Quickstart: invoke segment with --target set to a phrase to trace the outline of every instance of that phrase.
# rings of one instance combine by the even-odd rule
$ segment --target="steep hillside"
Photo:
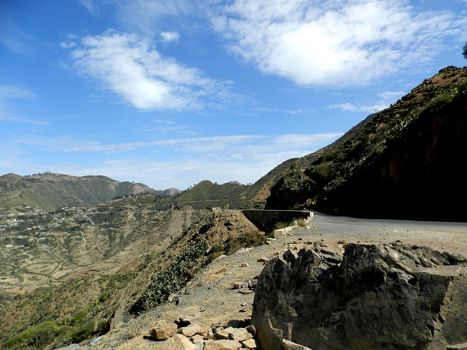
[[[138,314],[167,300],[169,295],[180,290],[201,268],[220,255],[230,253],[241,247],[264,243],[264,235],[238,211],[178,210],[159,211],[154,208],[154,197],[149,194],[141,194],[111,201],[94,208],[67,208],[47,214],[20,215],[9,219],[0,228],[1,283],[0,306],[0,348],[17,349],[47,349],[72,342],[78,342],[93,335],[102,333],[128,319],[131,313]]]
[[[266,201],[266,208],[288,208],[311,207],[325,212],[359,216],[402,217],[437,219],[467,220],[466,206],[467,194],[466,166],[467,152],[467,68],[446,67],[432,78],[425,81],[390,107],[369,117],[353,128],[333,144],[305,157],[281,165],[270,186],[270,195]]]
[[[146,192],[152,192],[153,190],[143,184],[126,182],[121,182],[102,176],[90,176],[78,177],[60,174],[50,173],[44,173],[27,176],[21,176],[14,174],[7,174],[0,177],[0,212],[12,212],[24,209],[29,207],[45,211],[55,210],[67,206],[89,206],[98,204],[109,200],[115,197]]]

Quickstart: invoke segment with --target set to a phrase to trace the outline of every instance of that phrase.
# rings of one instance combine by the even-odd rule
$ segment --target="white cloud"
[[[162,32],[161,31],[160,36],[162,40],[162,41],[167,42],[172,42],[176,41],[180,38],[180,34],[177,32]]]
[[[385,101],[379,101],[371,104],[367,104],[353,103],[347,102],[339,104],[335,104],[330,106],[331,109],[337,109],[348,112],[356,112],[369,113],[369,114],[377,112],[382,110],[388,107],[390,105]]]
[[[384,91],[386,92],[379,93],[378,96],[384,100],[393,101],[401,97],[404,93],[404,91]]]
[[[330,109],[337,109],[348,112],[356,112],[369,113],[369,114],[378,112],[386,108],[397,99],[405,93],[401,91],[386,91],[378,94],[379,99],[377,101],[370,103],[359,103],[347,102],[336,104],[329,106]]]
[[[48,164],[38,165],[27,163],[27,172],[48,170],[78,175],[93,174],[102,174],[119,179],[143,182],[155,188],[165,188],[172,187],[185,188],[204,179],[209,179],[220,183],[235,180],[245,183],[254,182],[273,168],[285,160],[306,155],[330,143],[343,134],[339,133],[311,134],[259,135],[234,135],[157,140],[151,141],[114,144],[104,144],[91,140],[82,140],[70,137],[64,137],[55,139],[26,136],[14,140],[13,145],[30,145],[34,147],[43,147],[52,152],[68,152],[67,159],[71,162],[75,153],[99,152],[104,156],[102,161],[93,166],[83,167],[77,164]],[[111,155],[111,159],[105,156]]]
[[[411,5],[405,0],[384,1],[372,0],[235,0],[227,5],[221,5],[220,13],[212,17],[213,26],[229,40],[229,50],[257,67],[264,72],[279,75],[290,79],[301,85],[346,85],[363,84],[392,73],[398,70],[428,62],[438,51],[442,39],[461,33],[467,20],[456,18],[452,12],[433,12],[421,11]]]
[[[92,36],[87,36],[81,39],[71,51],[74,66],[79,72],[100,82],[106,88],[121,96],[124,100],[138,109],[145,110],[178,109],[195,109],[201,106],[203,97],[209,98],[222,92],[222,87],[220,83],[206,78],[196,69],[187,67],[178,63],[173,59],[163,56],[144,39],[135,35],[115,32],[109,30],[102,35]]]
[[[94,173],[109,174],[118,178],[129,178],[146,183],[157,188],[177,187],[183,189],[205,179],[222,183],[235,180],[244,183],[251,183],[256,181],[285,160],[306,155],[326,145],[342,135],[342,133],[328,133],[330,134],[265,136],[252,135],[244,137],[231,136],[227,138],[218,137],[212,138],[187,139],[181,144],[172,145],[186,152],[182,159],[174,158],[168,161],[154,159],[140,160],[133,158],[107,162],[100,167],[93,169]]]

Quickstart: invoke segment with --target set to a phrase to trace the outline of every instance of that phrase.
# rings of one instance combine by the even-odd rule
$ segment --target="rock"
[[[217,330],[214,335],[215,339],[229,339],[229,331],[225,329],[219,329],[221,330]]]
[[[250,294],[254,292],[252,289],[248,288],[241,288],[237,291],[239,291],[239,293],[244,294]]]
[[[281,345],[281,349],[284,350],[313,350],[308,347],[301,345],[285,339],[282,339]]]
[[[248,325],[246,328],[248,332],[249,332],[254,336],[256,336],[256,329],[254,325]]]
[[[256,349],[257,347],[256,341],[253,339],[249,339],[241,342],[244,348],[245,346],[248,349]]]
[[[177,328],[182,328],[187,326],[191,324],[191,318],[189,317],[184,316],[180,316],[173,322],[179,327]]]
[[[213,330],[210,328],[207,333],[207,339],[214,339],[215,337]]]
[[[244,282],[235,282],[233,285],[232,289],[238,289],[243,288],[243,286]]]
[[[245,328],[234,328],[233,330],[229,331],[229,338],[233,340],[236,340],[240,342],[253,338],[252,334],[248,332]]]
[[[164,320],[160,320],[155,322],[150,331],[150,338],[158,341],[165,340],[171,337],[177,332],[178,328],[176,324],[174,323],[170,323]]]
[[[281,345],[282,345],[281,349],[284,350],[313,350],[308,347],[301,345],[285,339],[282,339],[282,341]]]
[[[256,279],[252,279],[254,280],[249,280],[248,283],[248,288],[253,289],[253,291],[256,287],[257,283],[258,280]]]
[[[225,267],[222,268],[215,272],[217,274],[219,274],[227,272],[229,270]]]
[[[241,348],[242,344],[239,342],[235,340],[228,340],[222,339],[224,340],[219,340],[211,341],[206,343],[205,346],[204,350],[237,350]]]
[[[77,350],[82,348],[78,345],[80,344],[71,344],[69,345],[64,347],[56,348],[54,349],[57,350]]]
[[[467,314],[464,309],[467,299],[467,263],[465,259],[438,252],[426,247],[415,247],[394,243],[385,245],[369,245],[347,244],[343,256],[339,262],[321,256],[315,250],[288,251],[281,257],[274,258],[265,267],[260,276],[254,299],[252,321],[257,331],[257,339],[261,348],[271,350],[282,350],[281,345],[283,339],[317,350],[326,349],[340,350],[399,349],[440,349],[467,342]]]
[[[139,336],[140,337],[135,337],[128,341],[116,347],[116,350],[162,350],[165,349],[161,347],[164,342],[160,342],[156,343],[156,342],[145,339],[143,337]]]
[[[180,329],[179,332],[180,333],[187,337],[190,337],[195,335],[196,334],[200,334],[203,330],[201,326],[195,323],[193,323],[189,325]]]
[[[181,334],[176,334],[176,335],[160,344],[161,346],[160,350],[197,350],[198,348],[197,346],[190,342],[190,340]]]
[[[242,262],[240,265],[240,267],[249,267],[250,265],[246,262]]]
[[[260,257],[257,261],[258,262],[264,263],[268,261],[268,258],[263,256],[264,257]]]
[[[191,340],[194,344],[199,343],[204,341],[204,337],[201,335],[197,334],[195,335],[190,338]]]

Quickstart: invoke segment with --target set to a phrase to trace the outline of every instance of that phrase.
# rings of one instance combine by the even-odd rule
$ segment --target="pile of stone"
[[[184,318],[179,318],[173,322],[169,322],[165,320],[158,320],[151,328],[148,339],[155,341],[155,348],[170,350],[227,350],[250,349],[256,349],[257,345],[254,337],[256,333],[254,327],[250,324],[245,327],[221,326],[206,327]]]

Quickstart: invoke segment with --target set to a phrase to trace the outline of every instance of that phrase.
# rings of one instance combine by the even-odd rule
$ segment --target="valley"
[[[146,253],[150,247],[149,242],[153,241],[161,244],[165,241],[170,241],[191,224],[192,211],[158,212],[152,206],[154,197],[146,195],[140,195],[115,200],[108,204],[95,207],[70,207],[51,212],[38,212],[31,214],[7,216],[0,225],[1,255],[0,265],[2,273],[0,284],[3,293],[10,295],[23,294],[40,287],[53,286],[82,277],[89,273],[103,273],[121,265],[139,255]]]

